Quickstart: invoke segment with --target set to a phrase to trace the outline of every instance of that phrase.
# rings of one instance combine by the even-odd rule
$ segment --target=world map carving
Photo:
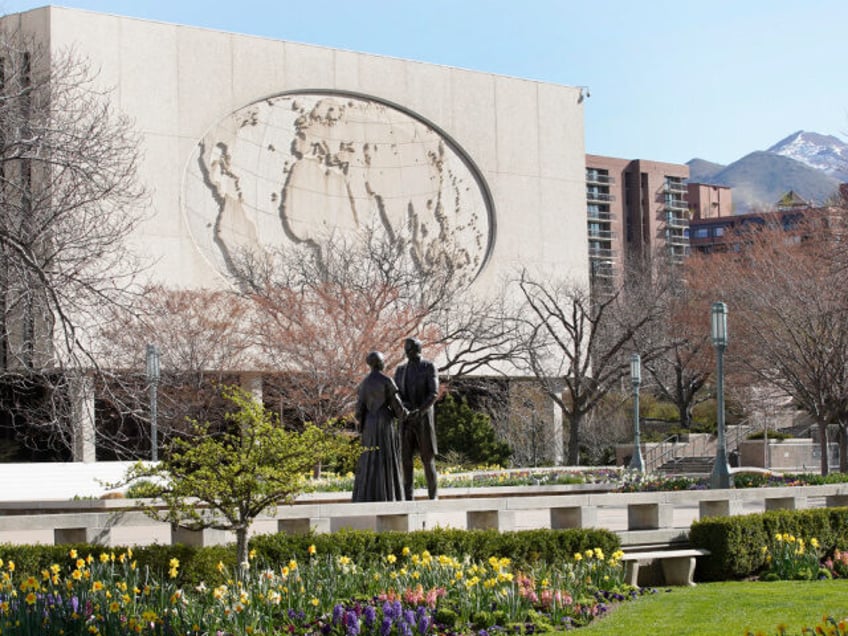
[[[229,273],[240,251],[303,245],[319,250],[333,237],[346,236],[367,228],[384,232],[392,241],[402,241],[412,260],[425,268],[446,258],[468,278],[473,278],[486,263],[494,237],[494,216],[483,180],[459,148],[432,126],[406,112],[376,100],[342,94],[300,93],[271,97],[243,107],[222,120],[200,140],[185,173],[183,200],[185,218],[194,243],[220,273]]]

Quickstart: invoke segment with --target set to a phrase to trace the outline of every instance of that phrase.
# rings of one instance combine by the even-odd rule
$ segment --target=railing
[[[666,225],[673,228],[677,228],[684,229],[690,227],[690,222],[688,218],[680,216],[674,213],[669,211],[666,215]]]
[[[607,193],[597,192],[589,190],[587,192],[587,201],[610,202],[615,200],[614,195]]]
[[[615,178],[607,174],[601,174],[595,171],[589,170],[586,174],[586,182],[590,184],[604,184],[606,185],[615,183]]]
[[[604,258],[609,259],[615,256],[614,250],[606,248],[590,247],[589,250],[589,258]]]
[[[646,447],[644,451],[644,465],[646,471],[652,472],[674,457],[675,445],[678,439],[678,435],[673,435],[664,439],[656,445],[651,444]]]
[[[609,240],[615,237],[615,232],[611,230],[605,230],[589,228],[588,231],[588,235],[590,238],[605,239]]]
[[[689,205],[687,201],[683,199],[672,198],[667,196],[664,200],[664,203],[667,210],[676,211],[688,211]]]
[[[667,242],[675,245],[688,246],[690,243],[688,236],[679,233],[673,232],[669,232],[666,237]]]
[[[689,442],[680,442],[680,435],[674,434],[655,444],[645,444],[643,448],[643,454],[645,469],[650,472],[655,470],[669,461],[684,457],[697,457],[715,454],[712,437],[705,434],[694,434],[689,437]]]

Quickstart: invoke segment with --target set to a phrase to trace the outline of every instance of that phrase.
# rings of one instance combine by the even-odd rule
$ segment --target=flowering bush
[[[203,583],[189,590],[177,586],[180,562],[172,558],[167,572],[159,576],[138,568],[130,549],[118,555],[107,552],[83,558],[72,550],[67,565],[54,564],[39,574],[18,575],[13,562],[0,563],[0,633],[5,634],[86,634],[90,635],[161,634],[205,635],[264,634],[419,636],[487,630],[498,627],[537,631],[583,624],[606,611],[609,602],[627,599],[638,592],[624,585],[620,551],[607,558],[600,549],[588,550],[567,563],[547,564],[524,572],[514,569],[510,559],[493,557],[481,562],[442,555],[414,554],[407,548],[363,569],[346,556],[319,556],[313,548],[303,564],[293,560],[272,568],[258,567],[254,559],[234,573],[219,563],[225,582],[210,589]]]
[[[819,541],[815,538],[810,539],[809,543],[802,538],[786,533],[776,533],[771,544],[762,548],[768,568],[762,579],[767,580],[811,580],[818,577],[820,571],[819,564],[821,556]]]
[[[823,566],[830,572],[833,577],[844,578],[848,577],[848,552],[839,550],[837,547],[831,556],[826,558],[823,563]]]

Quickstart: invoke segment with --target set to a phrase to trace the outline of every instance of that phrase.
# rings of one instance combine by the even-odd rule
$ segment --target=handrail
[[[670,460],[685,457],[700,457],[714,454],[710,449],[712,437],[707,436],[700,436],[692,442],[682,443],[678,433],[667,437],[660,442],[652,445],[645,449],[645,469],[649,472],[654,471]]]
[[[656,445],[646,449],[645,456],[645,469],[650,472],[663,465],[669,456],[674,457],[674,445],[678,439],[678,435],[674,434],[664,439]]]

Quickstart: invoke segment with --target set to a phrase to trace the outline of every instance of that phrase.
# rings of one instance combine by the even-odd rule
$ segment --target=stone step
[[[715,456],[690,456],[686,457],[678,457],[668,461],[658,468],[658,472],[670,474],[707,474],[711,473],[715,460]]]

